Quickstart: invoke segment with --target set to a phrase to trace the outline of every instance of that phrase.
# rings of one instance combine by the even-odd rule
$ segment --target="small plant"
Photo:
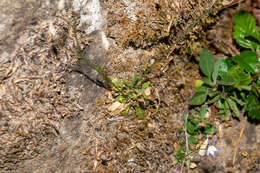
[[[65,21],[71,28],[72,32],[72,35],[75,41],[75,50],[65,49],[67,48],[62,47],[66,51],[79,59],[83,60],[86,64],[88,66],[92,69],[96,71],[99,75],[103,77],[109,86],[108,90],[109,89],[114,92],[114,96],[116,97],[115,101],[122,103],[126,105],[126,108],[121,112],[124,116],[128,114],[130,109],[133,108],[138,118],[141,119],[145,116],[145,112],[144,110],[149,104],[148,94],[147,93],[149,88],[150,82],[143,82],[143,77],[139,77],[138,75],[134,75],[132,80],[130,84],[128,81],[122,81],[114,79],[106,75],[102,67],[95,65],[87,59],[82,55],[82,52],[79,39],[77,35],[77,27],[75,23],[70,22],[70,20],[65,17],[61,15],[58,16]]]
[[[141,119],[145,116],[145,112],[144,110],[150,103],[148,97],[150,94],[150,87],[149,89],[150,82],[143,82],[145,83],[140,82],[140,78],[141,79],[138,75],[134,75],[131,82],[129,83],[128,81],[112,80],[112,81],[116,87],[115,95],[116,99],[114,100],[127,105],[125,109],[122,112],[123,115],[127,115],[129,112],[131,108],[135,111],[136,115],[139,119]]]
[[[194,110],[191,111],[191,115],[189,117],[187,121],[186,127],[188,138],[189,144],[196,144],[198,143],[198,139],[196,137],[197,135],[204,134],[202,135],[215,134],[216,132],[216,127],[212,125],[212,123],[206,119],[205,118],[206,114],[208,114],[208,107],[209,106],[205,105],[201,108],[200,112],[198,112]]]
[[[191,113],[184,116],[184,119],[188,118],[187,119],[184,131],[186,131],[187,139],[187,141],[186,141],[188,144],[186,148],[185,149],[184,145],[180,145],[175,153],[174,152],[176,159],[177,157],[178,162],[181,162],[185,160],[187,156],[195,152],[196,151],[190,151],[187,153],[186,151],[188,150],[189,146],[194,144],[198,144],[198,139],[196,136],[203,134],[205,136],[210,134],[212,135],[216,133],[216,127],[212,125],[213,124],[204,117],[208,114],[208,107],[209,106],[205,105],[201,108],[200,112],[194,111],[196,110],[191,110]]]
[[[210,51],[206,49],[203,50],[200,56],[200,69],[205,76],[201,80],[197,82],[197,87],[194,95],[190,101],[190,105],[214,104],[219,109],[219,113],[223,118],[231,115],[239,117],[242,114],[246,113],[252,119],[260,119],[260,76],[259,71],[260,71],[258,58],[257,54],[254,50],[260,49],[260,35],[256,27],[255,20],[251,14],[246,12],[240,12],[235,15],[235,22],[233,36],[237,43],[244,48],[249,48],[252,50],[243,50],[240,54],[229,59],[220,58],[215,62]]]

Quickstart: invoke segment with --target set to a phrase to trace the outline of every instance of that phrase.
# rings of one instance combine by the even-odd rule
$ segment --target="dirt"
[[[183,115],[189,111],[188,102],[193,92],[193,82],[201,77],[196,60],[200,51],[204,46],[210,48],[213,52],[226,56],[235,55],[238,50],[234,47],[231,39],[232,29],[232,17],[238,5],[220,11],[224,2],[219,2],[213,6],[211,14],[201,19],[200,23],[189,32],[183,40],[179,41],[173,52],[154,67],[147,77],[151,84],[153,102],[146,112],[147,116],[141,120],[137,119],[133,111],[127,116],[111,112],[107,109],[114,103],[113,92],[107,90],[105,80],[82,61],[78,60],[62,48],[73,49],[75,43],[71,37],[69,25],[57,15],[61,14],[78,24],[79,36],[84,57],[96,65],[104,67],[107,74],[120,79],[131,79],[133,74],[140,74],[169,47],[188,30],[190,25],[210,7],[211,1],[202,1],[198,3],[191,1],[159,1],[155,3],[151,1],[140,1],[124,0],[120,1],[76,0],[72,1],[54,0],[37,1],[31,0],[1,0],[0,5],[0,112],[0,172],[179,172],[181,168],[181,163],[177,163],[174,154],[176,147],[185,141],[185,136],[183,132]],[[243,124],[243,118],[224,122],[216,115],[211,115],[218,130],[216,147],[222,150],[215,159],[205,156],[194,155],[190,160],[197,166],[189,172],[260,172],[260,127],[259,122],[246,121],[245,130],[240,142],[235,164],[234,166],[232,162],[235,146]],[[248,0],[240,8],[252,11],[259,22],[258,1]]]

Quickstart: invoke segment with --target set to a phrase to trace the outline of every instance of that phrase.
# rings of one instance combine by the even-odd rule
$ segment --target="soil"
[[[173,0],[153,2],[147,1],[119,0],[121,1],[77,0],[72,1],[64,0],[1,0],[0,5],[0,138],[0,172],[68,172],[180,172],[182,164],[178,162],[174,154],[178,146],[185,142],[185,135],[183,131],[183,115],[189,111],[188,102],[194,91],[193,82],[201,77],[197,60],[200,52],[205,46],[216,54],[223,56],[236,55],[238,51],[232,40],[232,22],[235,11],[243,9],[254,13],[258,26],[260,19],[258,13],[260,6],[258,1],[249,0],[237,6],[236,1],[218,2],[213,6],[210,14],[200,18],[200,22],[194,27],[189,27],[212,5],[211,1],[202,0],[197,3],[190,0],[177,1]],[[244,121],[243,117],[222,121],[217,114],[212,113],[212,118],[218,130],[216,147],[222,150],[215,159],[196,154],[189,160],[195,165],[189,172],[260,172],[260,127],[259,122],[246,121],[244,134],[242,136],[234,165],[233,160],[234,149]],[[115,111],[109,111],[110,106],[114,103],[113,92],[107,89],[106,81],[82,61],[71,55],[66,49],[74,50],[75,44],[70,26],[65,21],[61,19],[59,14],[78,24],[78,35],[83,55],[95,65],[103,67],[108,75],[119,79],[130,80],[134,74],[141,74],[155,61],[159,59],[172,44],[176,44],[171,53],[167,55],[148,73],[147,78],[151,84],[151,98],[152,102],[143,119],[138,119],[132,110],[126,117]],[[201,136],[200,144],[206,139]],[[222,9],[233,3],[231,7]],[[184,167],[183,172],[189,171]]]

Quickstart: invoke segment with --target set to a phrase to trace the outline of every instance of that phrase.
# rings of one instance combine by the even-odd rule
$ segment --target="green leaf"
[[[208,111],[208,106],[207,105],[203,105],[201,108],[199,115],[199,119],[201,120],[204,119],[205,116]]]
[[[205,129],[204,134],[215,134],[216,132],[216,127],[214,125],[213,127]]]
[[[210,51],[206,49],[203,49],[203,50],[200,55],[200,63],[199,61],[201,71],[206,75],[206,76],[211,77],[214,67],[214,60],[212,55]]]
[[[208,95],[211,97],[213,97],[221,93],[219,91],[215,91],[211,88],[209,88],[208,91]]]
[[[115,100],[121,103],[125,103],[126,102],[126,98],[124,96],[120,95],[118,97],[117,96]]]
[[[203,83],[204,83],[210,86],[214,86],[214,83],[212,82],[210,77],[203,77],[202,79]]]
[[[175,155],[178,160],[178,161],[182,162],[182,160],[184,160],[186,153],[185,147],[182,145],[181,146],[180,145],[175,153],[174,152]]]
[[[235,80],[235,84],[236,88],[240,89],[238,90],[246,89],[247,86],[248,88],[248,86],[252,81],[251,75],[250,74],[243,71],[237,67],[233,67],[229,72],[229,73],[233,78]]]
[[[217,102],[220,98],[222,96],[219,94],[217,95],[213,98],[208,100],[207,104],[208,103],[209,104]]]
[[[196,115],[198,112],[196,110],[192,109],[190,113],[192,116]]]
[[[130,90],[132,86],[130,85],[128,81],[124,81],[124,83]]]
[[[131,107],[129,104],[125,109],[125,110],[122,111],[122,115],[128,115],[129,111]]]
[[[212,75],[213,83],[215,86],[217,78],[219,74],[219,72],[220,66],[222,62],[222,58],[221,60],[220,57],[214,65],[214,69]]]
[[[119,88],[121,88],[123,84],[122,81],[115,79],[114,80],[113,78],[112,83],[114,83],[115,86]]]
[[[128,97],[130,98],[134,98],[132,99],[137,98],[138,95],[134,92],[130,92],[129,94],[128,92]]]
[[[200,105],[204,103],[205,103],[207,96],[207,88],[205,86],[201,86],[201,87],[196,88],[196,92],[195,93],[191,99],[189,104],[194,105]]]
[[[221,85],[230,86],[235,84],[235,80],[231,75],[227,75],[223,77],[225,78],[221,79],[223,80],[217,81],[218,86],[219,85]]]
[[[222,101],[224,100],[221,99],[217,101],[216,106],[218,109],[224,109],[225,107],[223,102]]]
[[[151,82],[146,82],[142,84],[142,89],[145,89],[149,87],[150,83]]]
[[[260,119],[260,102],[258,97],[251,92],[248,97],[246,101],[246,103],[245,110],[248,111],[248,116],[252,119]]]
[[[257,53],[250,51],[243,51],[240,55],[233,57],[233,61],[234,61],[238,64],[241,69],[243,69],[248,72],[254,74],[258,72],[259,70],[259,65]]]
[[[252,14],[247,12],[242,12],[244,11],[236,13],[234,21],[234,28],[233,36],[236,41],[240,46],[245,48],[256,49],[258,50],[260,47],[259,43],[260,39],[260,35],[256,26],[256,23],[254,18]]]
[[[232,61],[229,59],[225,59],[221,58],[217,61],[219,61],[219,67],[218,74],[222,79],[226,77],[229,70],[233,65]]]
[[[195,83],[195,88],[199,87],[203,85],[203,81],[201,80],[196,80]]]
[[[237,107],[237,106],[236,102],[229,98],[226,99],[226,100],[229,106],[232,110],[235,116],[239,117],[240,115],[240,113]]]
[[[252,91],[258,98],[260,96],[260,92],[259,94],[260,88],[260,75],[257,80],[255,85],[252,86]]]
[[[199,130],[198,121],[193,120],[189,120],[186,125],[186,129],[188,133],[188,134],[192,135],[196,135],[199,134]]]
[[[237,102],[240,106],[244,106],[245,104],[243,101],[235,97],[231,96],[230,98],[234,100],[235,102],[236,100],[236,104]]]
[[[138,83],[139,77],[138,75],[134,75],[132,81],[132,83],[131,88],[135,88],[136,84]]]
[[[145,115],[145,113],[143,109],[138,106],[135,106],[136,115],[138,119],[142,119]]]
[[[195,137],[191,135],[189,135],[188,139],[189,143],[193,144],[197,144],[198,143],[198,139]]]

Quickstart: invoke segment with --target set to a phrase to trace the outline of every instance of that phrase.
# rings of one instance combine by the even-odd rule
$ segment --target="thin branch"
[[[236,143],[235,150],[234,148],[233,162],[232,163],[234,167],[235,162],[238,149],[240,141],[242,137],[246,124],[247,120],[247,116],[244,116],[244,120],[242,126],[239,137]],[[244,112],[243,110],[242,113],[242,117],[244,113]]]
[[[184,128],[185,134],[186,150],[186,152],[185,152],[187,156],[189,153],[189,144],[187,130],[187,122],[189,115],[188,113],[187,116],[185,118],[185,124]],[[189,157],[187,160],[187,169],[188,173],[189,173]],[[184,160],[182,164],[182,167],[183,168],[185,160]],[[181,173],[182,171],[182,170],[181,168]]]

